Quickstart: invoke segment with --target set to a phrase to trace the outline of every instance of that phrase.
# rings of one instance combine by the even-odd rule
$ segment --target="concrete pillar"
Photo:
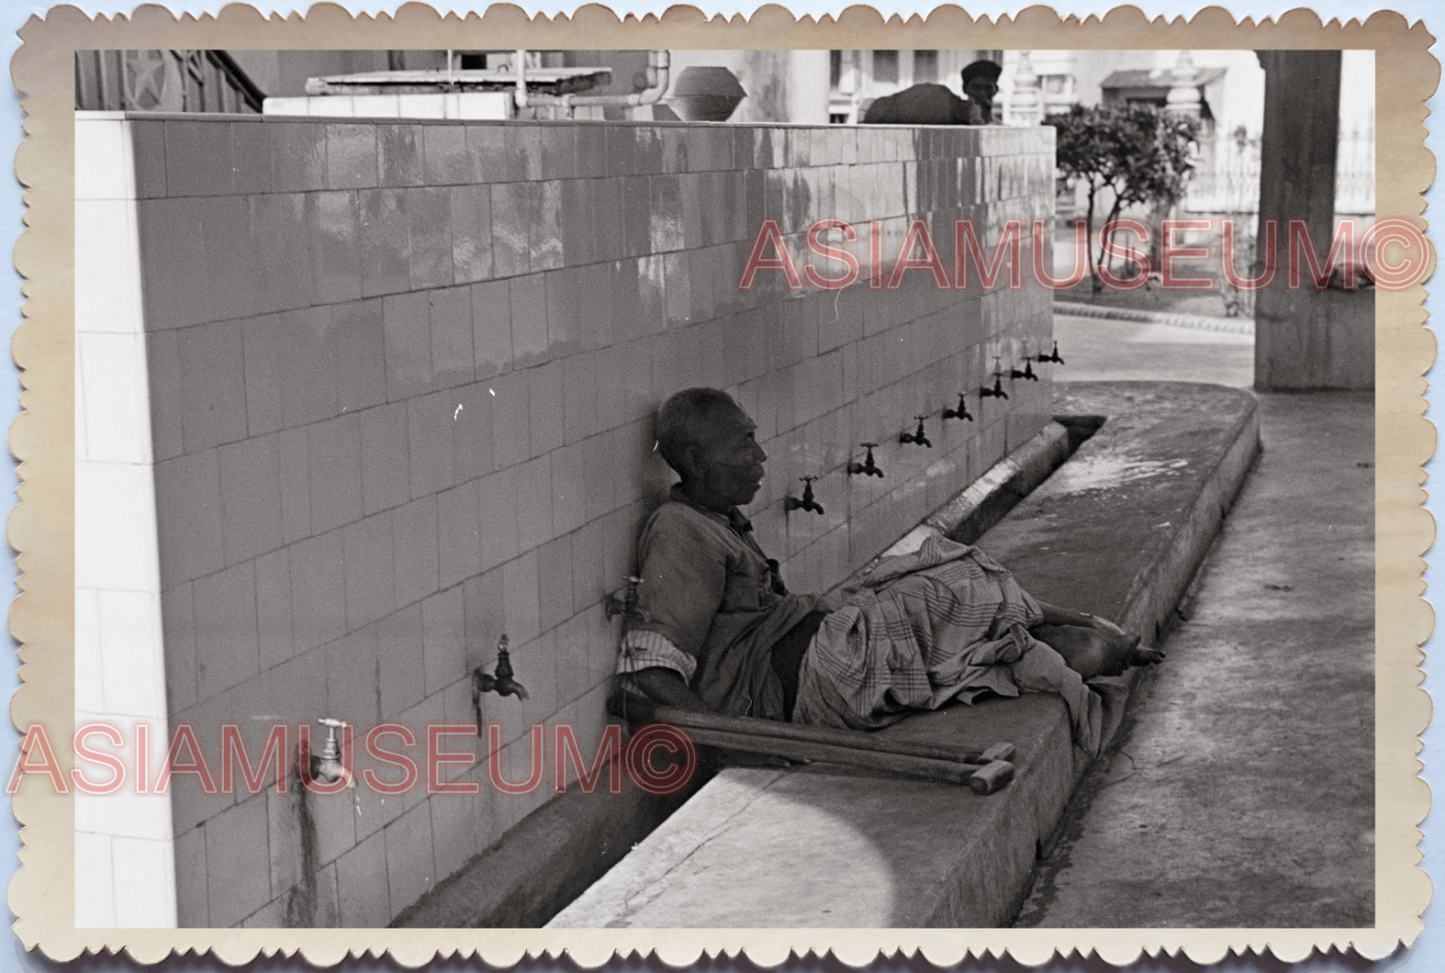
[[[1266,226],[1276,226],[1274,253],[1276,273],[1273,283],[1259,293],[1256,305],[1256,388],[1262,391],[1331,388],[1367,388],[1373,385],[1373,293],[1369,290],[1350,293],[1315,289],[1306,266],[1300,288],[1289,288],[1289,221],[1305,220],[1316,252],[1322,261],[1329,252],[1333,226],[1341,63],[1339,51],[1262,51],[1257,54],[1266,73],[1264,120],[1262,133],[1258,247],[1264,247]],[[1265,255],[1260,251],[1255,260],[1257,274]]]

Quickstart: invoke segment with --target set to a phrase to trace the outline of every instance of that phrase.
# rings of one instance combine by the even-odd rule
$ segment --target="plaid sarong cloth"
[[[793,721],[858,729],[877,729],[902,719],[910,709],[936,709],[954,698],[969,701],[985,689],[1011,697],[1022,691],[1056,690],[1066,699],[1079,745],[1092,750],[1096,746],[1100,721],[1100,701],[1051,648],[1029,636],[1025,629],[1042,621],[1042,611],[1007,570],[978,549],[933,534],[915,554],[883,559],[862,585],[845,593],[844,606],[828,614],[804,657]]]

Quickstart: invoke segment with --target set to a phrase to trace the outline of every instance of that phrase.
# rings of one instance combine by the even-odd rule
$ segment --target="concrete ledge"
[[[470,860],[468,864],[396,918],[390,926],[400,928],[537,928],[569,903],[679,807],[696,789],[664,797],[648,796],[628,783],[620,795],[607,794],[605,784],[589,795],[574,790],[543,805],[506,833],[504,840]]]
[[[1007,923],[1025,895],[1037,852],[1059,820],[1089,758],[1073,747],[1062,701],[1046,693],[920,714],[882,732],[912,738],[1015,743],[1019,777],[1005,791],[982,799],[961,788],[818,765],[780,770],[725,770],[549,924],[555,927],[992,927]],[[1057,389],[1057,414],[1107,416],[1107,421],[1059,471],[1028,496],[979,542],[1043,600],[1094,611],[1156,636],[1162,634],[1260,446],[1254,398],[1235,389],[1182,383],[1078,383]],[[1099,681],[1115,728],[1131,683],[1123,679]]]

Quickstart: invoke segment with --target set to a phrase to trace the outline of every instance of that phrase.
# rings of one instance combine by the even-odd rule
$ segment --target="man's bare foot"
[[[1127,632],[1109,623],[1091,628],[1068,625],[1040,625],[1030,630],[1031,635],[1058,651],[1067,664],[1086,680],[1098,676],[1118,676],[1132,665],[1154,664],[1164,660],[1163,652],[1142,645],[1139,634]]]

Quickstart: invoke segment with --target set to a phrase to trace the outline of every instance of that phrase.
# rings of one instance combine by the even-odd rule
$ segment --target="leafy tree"
[[[1168,205],[1177,201],[1194,169],[1191,151],[1199,126],[1193,119],[1169,114],[1148,106],[1086,107],[1075,104],[1065,113],[1048,116],[1043,122],[1057,128],[1057,166],[1071,182],[1082,179],[1087,188],[1087,229],[1092,242],[1096,207],[1105,188],[1113,191],[1114,199],[1103,226],[1116,220],[1124,207],[1142,203]],[[1102,245],[1096,261],[1091,245],[1088,250],[1089,268],[1095,292],[1104,288],[1096,266],[1103,258]]]

